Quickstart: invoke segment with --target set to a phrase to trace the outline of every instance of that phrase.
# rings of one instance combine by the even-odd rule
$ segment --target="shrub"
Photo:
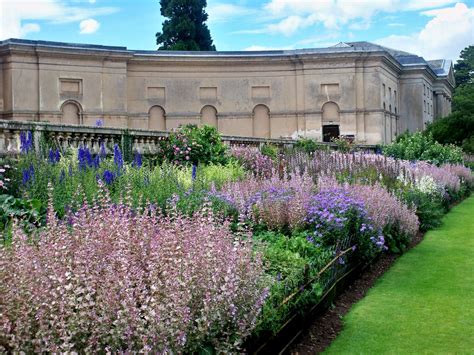
[[[317,150],[322,148],[320,147],[326,147],[328,146],[324,146],[318,145],[317,141],[314,139],[302,137],[299,137],[294,146],[295,149],[309,154],[313,153]]]
[[[271,144],[265,143],[261,148],[261,153],[266,156],[270,157],[271,159],[276,160],[278,156],[279,152],[279,148],[276,146]]]
[[[160,145],[164,156],[168,161],[181,164],[204,164],[211,163],[218,164],[227,162],[227,147],[222,141],[217,129],[213,127],[205,125],[201,127],[194,125],[186,125],[181,127],[177,130],[170,133],[168,138],[160,141]]]
[[[441,144],[454,144],[462,147],[465,152],[474,153],[474,114],[471,112],[453,112],[451,115],[438,119],[428,125],[425,135],[431,135],[433,139]]]
[[[5,352],[116,352],[193,353],[210,347],[219,351],[235,351],[254,327],[267,293],[262,281],[263,267],[259,254],[255,254],[249,241],[238,240],[230,233],[228,223],[217,220],[208,209],[200,210],[192,219],[176,213],[169,217],[155,216],[154,207],[150,206],[141,213],[122,205],[111,204],[105,196],[99,204],[91,207],[84,206],[75,214],[68,215],[64,222],[55,221],[50,212],[48,227],[31,240],[19,230],[15,231],[11,247],[0,247],[0,351]]]
[[[431,135],[425,136],[420,131],[411,135],[407,134],[400,137],[396,142],[384,147],[384,154],[395,158],[409,160],[409,161],[420,160],[427,161],[436,165],[440,165],[444,163],[462,163],[463,158],[462,151],[460,148],[453,145],[443,145],[434,141]]]
[[[408,205],[416,207],[416,213],[419,219],[421,231],[426,231],[437,227],[441,225],[441,219],[445,212],[442,202],[441,197],[437,197],[423,192],[417,189],[410,189],[402,194],[402,197]]]

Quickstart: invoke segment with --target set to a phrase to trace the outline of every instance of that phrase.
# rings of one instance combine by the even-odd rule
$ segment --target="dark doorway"
[[[339,137],[340,134],[339,129],[339,125],[324,125],[323,128],[323,142],[330,142],[334,139]]]

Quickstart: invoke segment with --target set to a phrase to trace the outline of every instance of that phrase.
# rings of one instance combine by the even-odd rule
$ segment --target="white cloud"
[[[290,35],[302,28],[311,26],[319,23],[323,24],[325,28],[333,30],[342,28],[341,26],[349,24],[354,30],[367,29],[370,27],[370,20],[377,14],[381,12],[392,13],[399,11],[411,11],[436,8],[456,2],[456,0],[419,0],[415,1],[397,0],[317,0],[271,0],[263,7],[270,15],[278,19],[277,23],[267,25],[263,30],[268,33],[281,33],[286,35]]]
[[[35,23],[28,23],[24,25],[23,25],[20,30],[21,37],[23,37],[32,32],[38,32],[40,31],[40,27],[39,24]]]
[[[406,25],[402,23],[389,23],[388,26],[391,27],[403,27]]]
[[[79,26],[80,28],[80,34],[90,34],[94,33],[99,29],[100,25],[101,24],[97,21],[93,19],[88,19],[81,21]]]
[[[247,16],[254,14],[258,11],[253,9],[243,6],[227,3],[217,3],[215,4],[210,4],[207,9],[207,12],[209,16],[209,22],[223,22],[229,20],[235,19],[236,17]]]
[[[89,0],[89,3],[94,4],[96,1],[97,0]]]
[[[67,4],[61,0],[0,0],[0,40],[6,38],[15,37],[19,38],[23,37],[28,33],[40,30],[39,25],[30,23],[24,25],[24,22],[33,20],[40,21],[46,21],[57,24],[75,22],[79,22],[96,16],[112,14],[118,11],[118,8],[112,7],[88,7],[72,6]]]
[[[426,59],[436,59],[440,58],[451,59],[458,59],[460,51],[467,46],[474,43],[474,8],[468,8],[464,3],[457,3],[454,7],[425,11],[421,13],[432,18],[421,31],[407,36],[394,35],[379,39],[377,43],[383,45],[417,54],[422,56]]]

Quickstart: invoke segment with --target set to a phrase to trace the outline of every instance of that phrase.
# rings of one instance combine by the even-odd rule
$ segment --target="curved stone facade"
[[[371,144],[390,142],[400,132],[422,130],[432,119],[449,114],[454,83],[451,62],[443,60],[429,61],[412,54],[393,50],[366,42],[341,43],[335,47],[287,51],[235,52],[198,52],[132,51],[127,48],[12,39],[0,42],[0,117],[4,119],[44,121],[84,125],[95,125],[97,120],[103,121],[103,126],[136,128],[154,130],[169,130],[186,123],[215,125],[222,134],[228,135],[272,138],[306,136],[322,140],[329,139],[334,132],[354,138],[357,142]]]

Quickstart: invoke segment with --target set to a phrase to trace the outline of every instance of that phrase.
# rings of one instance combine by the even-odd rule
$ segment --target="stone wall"
[[[363,144],[390,143],[400,132],[422,130],[434,117],[449,114],[451,89],[446,79],[441,79],[425,64],[415,68],[405,66],[381,46],[368,49],[346,46],[321,50],[310,50],[248,53],[242,52],[189,53],[185,52],[130,51],[122,47],[110,47],[47,43],[46,44],[12,40],[0,43],[0,117],[7,120],[36,121],[93,126],[100,119],[106,127],[148,130],[169,130],[187,123],[214,125],[224,135],[269,138],[284,138],[302,136],[323,140],[323,126],[337,126],[340,134],[351,137]]]

